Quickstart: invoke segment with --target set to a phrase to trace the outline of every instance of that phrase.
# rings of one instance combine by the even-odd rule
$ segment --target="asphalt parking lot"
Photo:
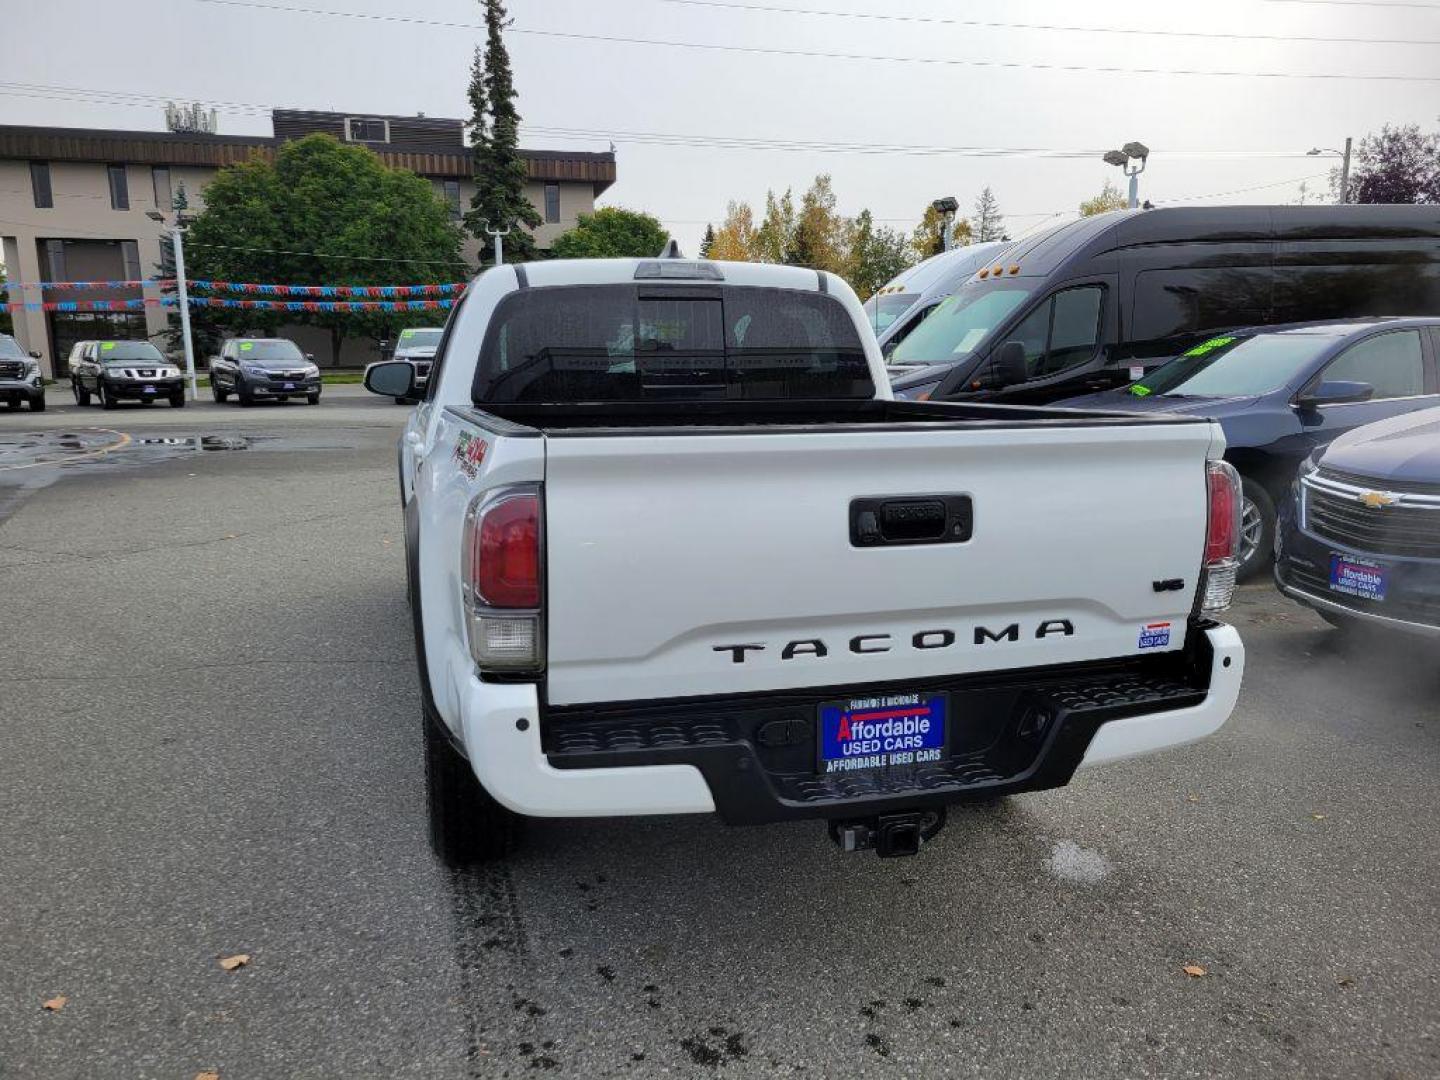
[[[452,875],[426,849],[418,701],[404,591],[393,443],[405,410],[347,387],[327,389],[323,405],[78,408],[54,395],[46,414],[0,413],[0,1029],[0,1078],[220,1077],[788,1076],[958,1077],[1294,1075],[1403,1078],[1440,1075],[1440,672],[1436,652],[1396,639],[1349,641],[1263,585],[1244,589],[1234,615],[1250,650],[1241,707],[1220,735],[1190,748],[1081,774],[1071,787],[954,814],[940,839],[911,861],[840,855],[816,824],[730,830],[709,819],[543,822],[507,868]]]

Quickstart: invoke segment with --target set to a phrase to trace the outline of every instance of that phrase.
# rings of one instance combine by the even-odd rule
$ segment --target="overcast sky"
[[[509,43],[528,146],[594,150],[616,143],[619,179],[602,201],[655,213],[692,253],[706,220],[719,222],[729,199],[749,200],[760,211],[767,188],[803,190],[817,172],[831,172],[842,212],[865,208],[907,231],[932,198],[953,193],[968,210],[981,186],[992,185],[1015,237],[1074,206],[1119,172],[1093,157],[1063,158],[668,145],[638,140],[631,133],[898,147],[985,147],[1097,152],[1137,139],[1155,150],[1140,191],[1158,203],[1271,184],[1210,202],[1294,202],[1301,177],[1323,193],[1328,162],[1302,156],[1311,146],[1337,147],[1388,122],[1435,127],[1440,113],[1440,2],[1321,0],[1091,0],[580,0],[512,0]],[[215,103],[222,133],[269,133],[269,106],[460,116],[480,7],[472,0],[421,0],[401,5],[375,0],[136,0],[122,4],[84,0],[10,1],[5,65],[0,71],[0,117],[7,123],[163,129],[163,98]],[[1056,66],[1368,76],[1385,78],[1293,78],[1060,70]],[[886,60],[787,55],[745,49],[902,58]],[[963,21],[1057,25],[1072,29],[958,25]],[[587,39],[559,34],[686,43],[710,48]],[[1087,33],[1076,26],[1169,33]],[[349,17],[400,13],[411,22]],[[1404,44],[1359,44],[1361,38],[1392,38]],[[1340,43],[1288,40],[1298,36],[1342,39]],[[779,14],[778,7],[830,14]],[[544,133],[561,127],[593,135]]]

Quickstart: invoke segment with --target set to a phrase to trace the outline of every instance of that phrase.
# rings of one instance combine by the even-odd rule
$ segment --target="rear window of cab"
[[[874,397],[875,391],[863,345],[847,310],[832,296],[804,291],[734,286],[643,286],[623,285],[538,287],[514,292],[501,301],[488,325],[471,392],[475,403],[638,402],[671,399],[788,400]]]

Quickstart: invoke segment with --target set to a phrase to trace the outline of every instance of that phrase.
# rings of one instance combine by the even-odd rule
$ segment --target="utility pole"
[[[491,228],[487,222],[486,227],[486,233],[493,237],[494,245],[494,250],[495,266],[503,265],[503,251],[502,238],[510,233],[509,226],[502,230],[498,230]]]

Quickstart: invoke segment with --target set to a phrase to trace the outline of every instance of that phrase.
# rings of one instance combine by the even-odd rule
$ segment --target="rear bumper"
[[[814,770],[814,702],[836,696],[830,689],[761,698],[698,699],[587,710],[542,708],[534,685],[483,683],[471,677],[461,700],[463,739],[478,778],[498,802],[529,816],[607,816],[715,812],[731,823],[860,816],[1064,785],[1078,768],[1139,755],[1201,739],[1221,727],[1235,706],[1244,666],[1243,645],[1233,627],[1215,625],[1191,634],[1188,652],[1065,669],[1042,669],[954,681],[946,688],[956,703],[953,715],[967,719],[966,738],[952,737],[951,755],[941,763],[877,775],[820,776]]]

